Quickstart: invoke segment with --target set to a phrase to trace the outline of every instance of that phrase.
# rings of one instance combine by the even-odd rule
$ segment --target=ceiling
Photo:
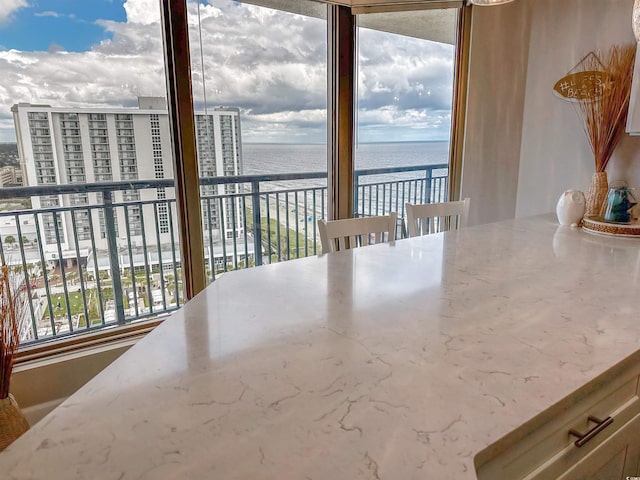
[[[359,27],[373,29],[448,44],[455,44],[457,17],[458,10],[454,8],[433,8],[431,7],[459,6],[462,2],[454,0],[412,2],[401,4],[381,5],[382,1],[368,0],[368,6],[361,6],[364,2],[357,0],[347,0],[333,3],[352,4],[360,4],[354,10],[357,15]],[[242,0],[243,3],[248,3],[317,18],[326,18],[326,4],[331,2],[304,0]]]

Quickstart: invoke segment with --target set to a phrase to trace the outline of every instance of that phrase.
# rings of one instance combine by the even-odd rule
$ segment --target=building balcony
[[[0,212],[0,225],[8,221],[18,229],[10,234],[0,229],[0,257],[16,271],[29,303],[28,321],[22,344],[27,346],[165,315],[179,308],[183,301],[180,257],[175,198],[157,198],[158,189],[173,189],[173,179],[10,188],[0,189],[0,197],[41,199],[34,204],[44,203],[46,197],[62,198],[68,205]],[[215,192],[226,187],[230,193],[201,195],[201,205],[204,230],[205,264],[208,281],[212,282],[227,271],[315,255],[321,252],[316,220],[326,217],[326,172],[201,178],[202,192]],[[355,171],[355,216],[383,215],[395,210],[399,215],[398,237],[407,235],[403,220],[405,203],[441,202],[447,198],[448,165],[418,166]],[[87,198],[94,193],[87,205],[70,205],[72,199]],[[118,201],[120,191],[126,200]]]

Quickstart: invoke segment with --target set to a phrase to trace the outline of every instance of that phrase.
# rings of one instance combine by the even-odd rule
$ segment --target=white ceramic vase
[[[578,225],[584,216],[586,208],[586,200],[583,192],[578,190],[566,190],[561,196],[558,201],[556,208],[556,212],[558,220],[561,225]]]

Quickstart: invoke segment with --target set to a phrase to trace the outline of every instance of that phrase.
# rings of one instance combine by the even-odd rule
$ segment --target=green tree
[[[15,239],[12,235],[9,235],[5,237],[5,242],[10,245],[14,244],[16,240]]]

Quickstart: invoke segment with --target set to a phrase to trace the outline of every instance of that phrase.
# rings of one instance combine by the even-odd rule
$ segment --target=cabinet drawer
[[[541,467],[538,471],[527,477],[533,480],[541,479],[574,480],[596,479],[609,480],[637,477],[638,473],[638,462],[640,450],[640,439],[638,433],[640,429],[640,413],[624,425],[620,426],[606,439],[578,459],[573,458],[569,455],[560,454]]]
[[[626,367],[613,369],[609,374],[602,375],[546,411],[542,413],[506,437],[477,455],[475,461],[479,480],[513,479],[532,480],[558,479],[567,466],[575,464],[640,413],[640,398],[638,388],[640,373],[638,362],[628,362]],[[589,417],[600,419],[612,418],[613,422],[604,428],[580,447],[575,446],[576,437],[569,434],[570,430],[584,433],[595,427],[596,423],[589,421]]]

